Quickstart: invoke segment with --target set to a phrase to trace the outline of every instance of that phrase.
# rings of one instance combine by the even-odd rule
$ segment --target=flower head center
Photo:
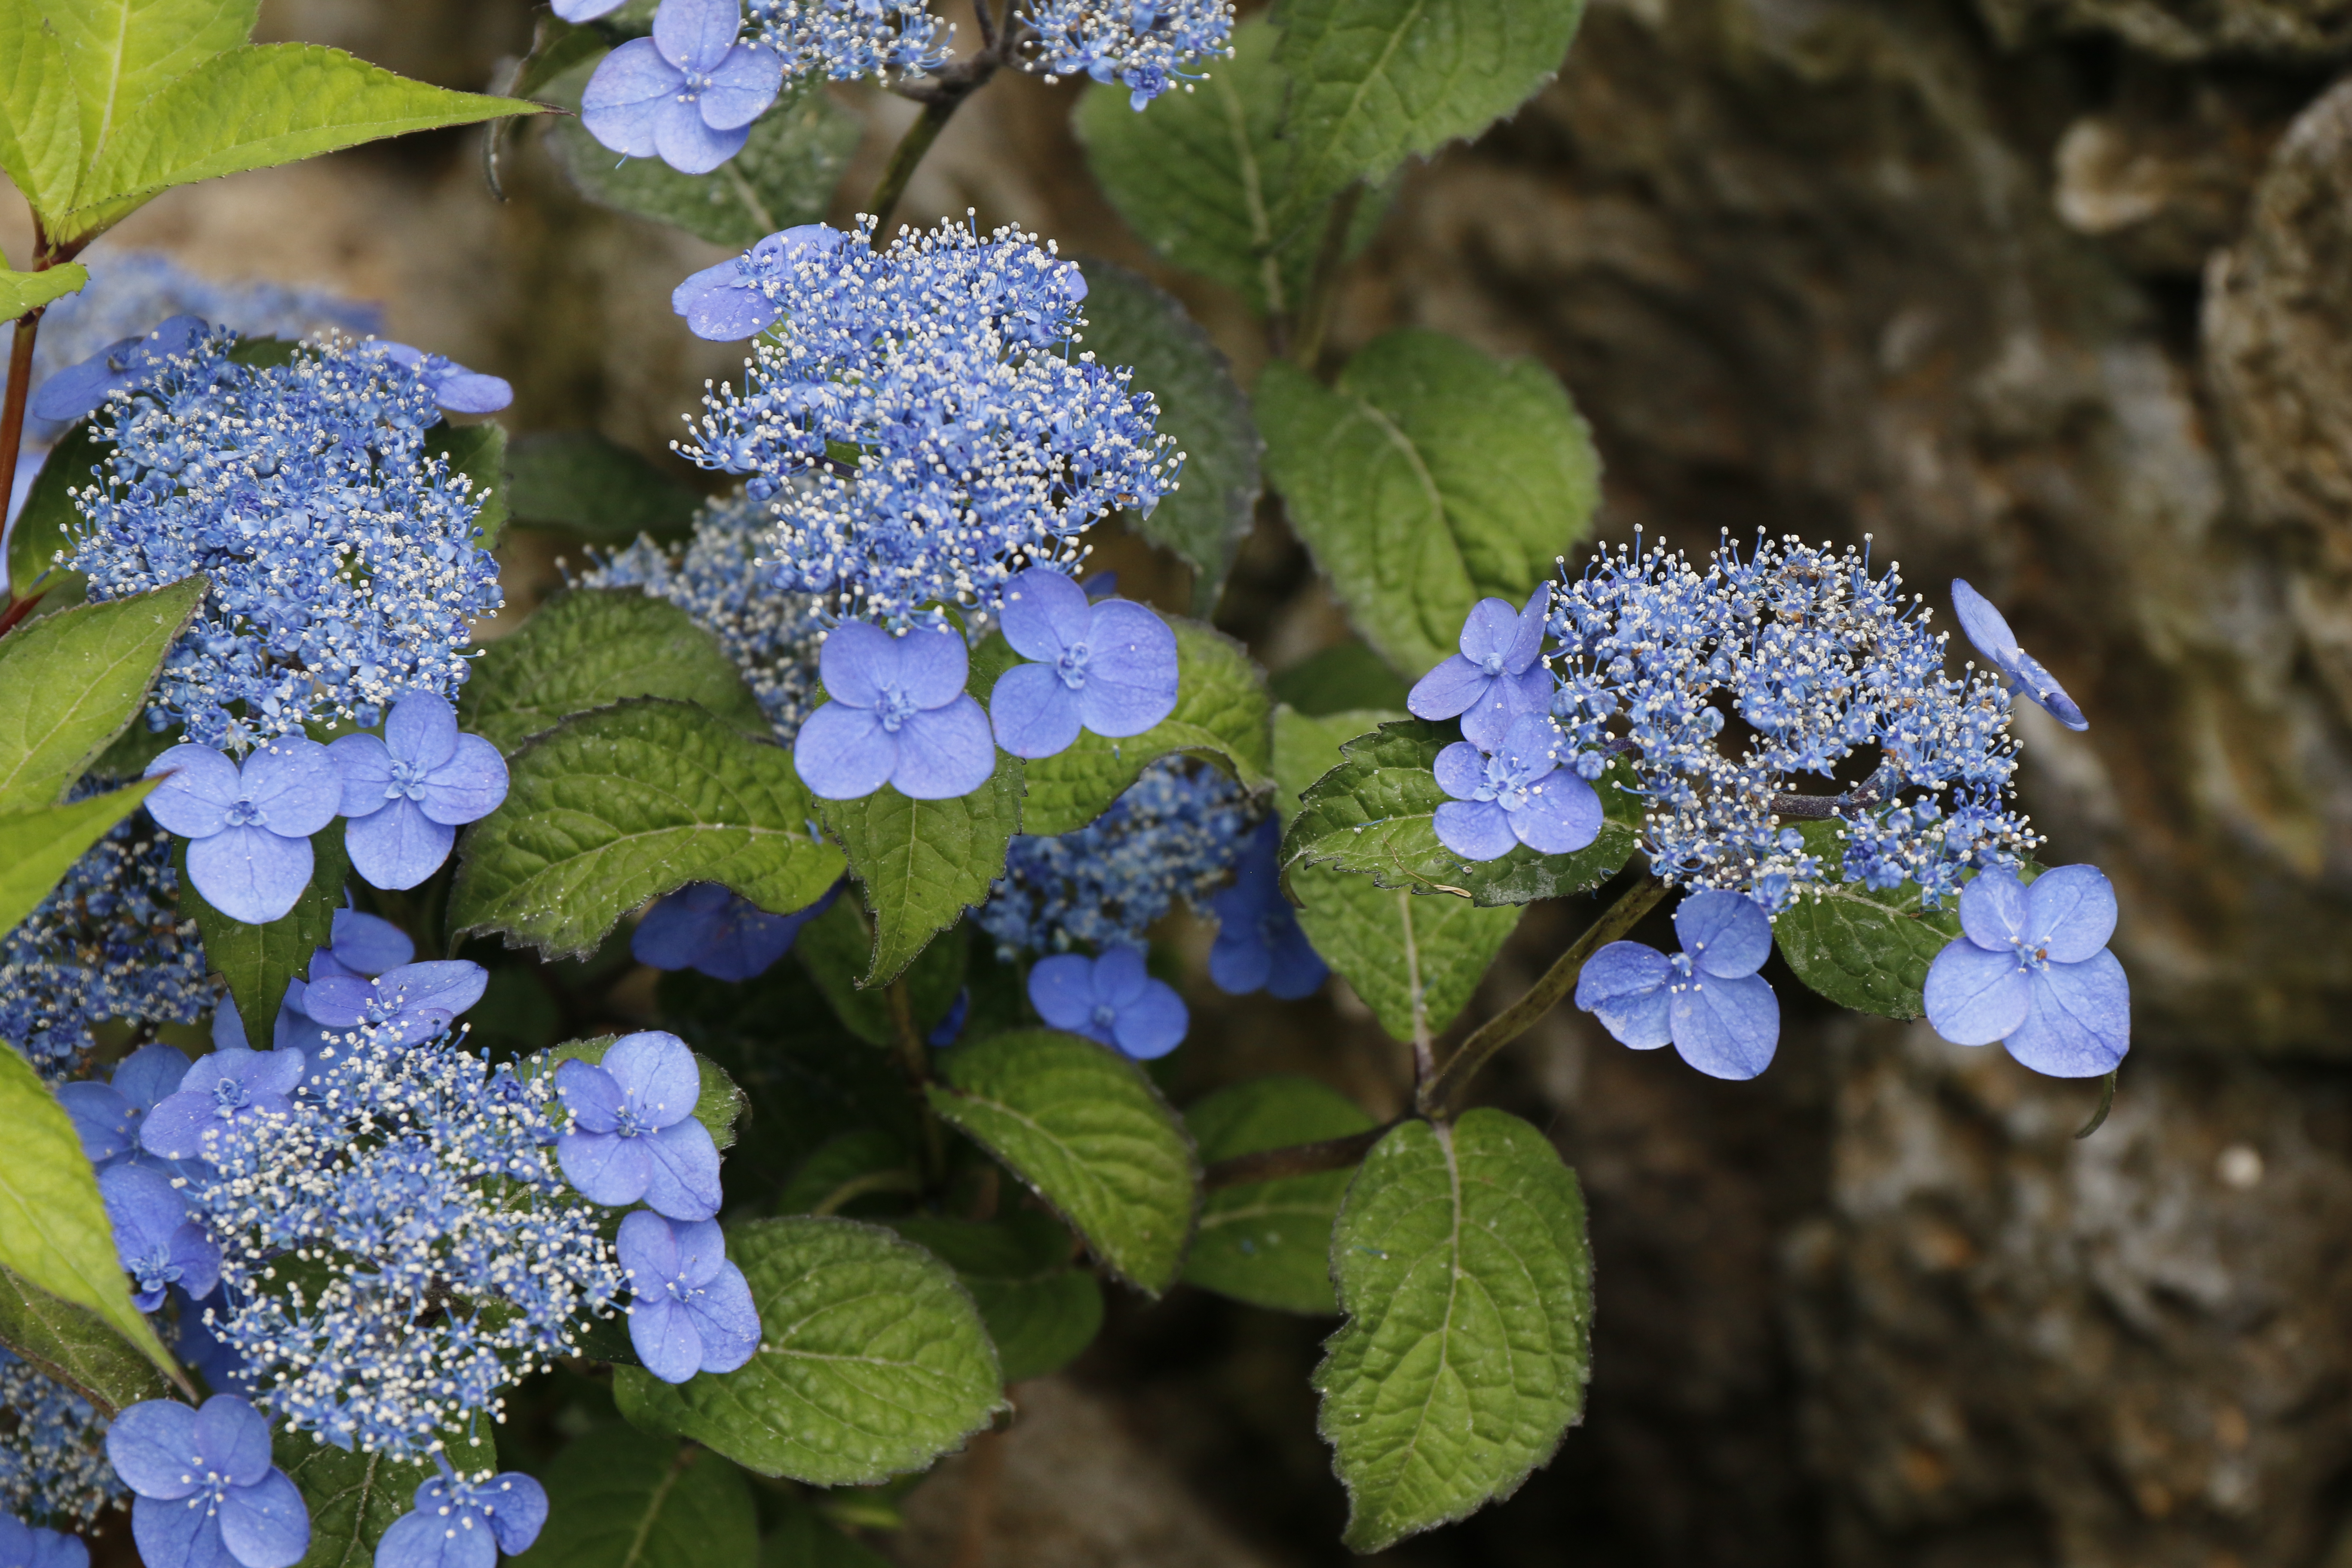
[[[1693,980],[1695,973],[1695,967],[1691,956],[1685,952],[1676,952],[1669,957],[1668,963],[1677,984],[1685,984]]]
[[[389,801],[403,798],[422,802],[425,797],[425,771],[415,764],[405,761],[395,760],[391,764],[389,780],[385,789],[385,796]]]
[[[614,1135],[625,1138],[646,1136],[653,1130],[648,1121],[639,1110],[634,1106],[625,1106],[615,1116]]]
[[[1499,651],[1489,651],[1477,661],[1477,668],[1488,678],[1499,677],[1504,671],[1504,657]]]
[[[235,1079],[224,1078],[215,1084],[213,1089],[216,1106],[224,1113],[244,1108],[249,1104],[250,1098],[243,1083]]]
[[[2032,944],[2020,938],[2011,938],[2011,945],[2017,955],[2021,971],[2040,972],[2048,968],[2047,944]]]
[[[1090,1021],[1097,1026],[1108,1029],[1115,1024],[1118,1016],[1117,1009],[1108,1003],[1097,1003],[1091,1011]]]
[[[225,812],[225,820],[229,826],[260,826],[265,820],[264,812],[259,805],[247,796],[240,795]]]
[[[883,688],[874,710],[884,730],[891,733],[897,733],[919,710],[916,701],[902,688],[892,686]]]
[[[680,101],[694,102],[714,84],[711,74],[691,70],[683,72],[677,97]]]
[[[1082,689],[1086,684],[1090,656],[1089,646],[1084,642],[1076,642],[1066,647],[1056,658],[1056,672],[1066,688],[1075,690]]]

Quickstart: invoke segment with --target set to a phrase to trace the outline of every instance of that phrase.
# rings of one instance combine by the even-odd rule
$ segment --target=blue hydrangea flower
[[[1270,817],[1260,825],[1235,866],[1234,884],[1210,897],[1207,909],[1219,923],[1210,954],[1209,972],[1213,982],[1230,994],[1248,994],[1261,990],[1286,1001],[1310,995],[1321,987],[1329,969],[1310,944],[1280,886],[1277,859],[1282,826]]]
[[[929,13],[926,0],[750,0],[748,14],[761,47],[776,53],[789,79],[819,71],[835,81],[867,77],[887,79],[923,75],[946,63],[953,30]]]
[[[1231,53],[1228,40],[1235,15],[1231,0],[1033,0],[1023,15],[1034,35],[1024,63],[1050,80],[1084,74],[1101,83],[1117,83],[1129,89],[1130,108],[1139,111],[1178,80],[1188,80],[1181,67],[1201,57]]]
[[[106,1421],[85,1398],[0,1346],[0,1405],[14,1419],[0,1423],[0,1511],[26,1522],[68,1529],[84,1527],[128,1494],[105,1458],[102,1440]]]
[[[926,1044],[934,1048],[943,1048],[952,1045],[961,1037],[970,1016],[971,993],[969,985],[959,989],[949,1009],[926,1037]]]
[[[194,314],[173,315],[145,334],[121,339],[79,363],[53,374],[30,399],[29,410],[36,417],[60,425],[77,424],[103,405],[115,392],[149,384],[170,360],[188,353],[211,331],[207,322]]]
[[[308,1551],[310,1531],[307,1508],[294,1482],[272,1465],[268,1423],[251,1403],[232,1394],[216,1394],[196,1409],[171,1401],[145,1401],[124,1409],[107,1432],[107,1451],[119,1474],[137,1496],[132,1513],[132,1533],[146,1568],[212,1568],[232,1562],[241,1568],[292,1568]]]
[[[627,156],[659,156],[672,167],[688,174],[708,174],[734,156],[745,145],[750,125],[773,103],[782,82],[782,65],[773,53],[736,41],[743,22],[740,0],[663,0],[654,18],[652,37],[625,42],[601,61],[583,94],[581,122],[603,144]]]
[[[1927,1017],[1940,1036],[1958,1045],[1977,1046],[2000,1040],[2014,1058],[2038,1073],[2066,1078],[2100,1077],[2114,1069],[2129,1049],[2129,982],[2107,945],[2116,921],[2117,905],[2108,879],[2093,865],[2074,865],[2045,871],[2028,886],[2008,867],[1987,870],[1963,888],[1958,904],[1964,935],[1946,946],[1930,967],[1925,991]]]
[[[552,0],[552,8],[556,16],[566,21],[577,25],[599,18],[619,8],[625,0]]]
[[[1167,1054],[1181,1042],[1189,1027],[1189,1012],[1171,986],[1147,974],[1143,952],[1122,945],[1092,959],[1076,953],[1059,953],[1041,959],[1031,970],[1027,987],[1031,1002],[1049,1026],[1111,1046],[1132,1059],[1151,1059]]]
[[[1034,567],[1017,574],[1005,584],[999,624],[1013,650],[1036,662],[1013,666],[1000,675],[991,693],[990,714],[997,741],[1008,752],[1026,758],[1049,757],[1069,748],[1083,729],[1111,738],[1129,738],[1153,728],[1173,711],[1178,697],[1177,647],[1173,631],[1149,608],[1119,598],[1091,602],[1086,590],[1052,568]]]
[[[819,661],[827,701],[808,716],[794,740],[793,757],[799,774],[815,795],[825,799],[861,799],[887,783],[911,799],[959,798],[980,787],[993,773],[996,754],[986,713],[964,690],[969,658],[962,640],[945,629],[916,628],[898,637],[872,626],[853,622],[839,626],[825,640]]]
[[[212,1005],[213,991],[195,921],[181,915],[169,841],[145,812],[137,810],[74,862],[63,879],[21,922],[0,937],[0,1038],[16,1046],[47,1082],[57,1082],[78,1074],[94,1045],[93,1026],[115,1018],[161,1025],[196,1023]]]
[[[840,891],[838,883],[814,904],[792,914],[773,915],[719,883],[693,883],[655,901],[632,934],[631,951],[638,962],[661,970],[692,969],[725,982],[741,982],[765,972],[790,949],[801,928],[830,909]]]
[[[327,748],[301,737],[271,741],[239,763],[210,747],[186,742],[166,750],[148,765],[144,776],[164,780],[146,797],[145,807],[160,826],[188,840],[186,865],[189,878],[209,903],[235,920],[261,925],[286,914],[309,885],[314,865],[310,837],[331,822],[345,793]]]
[[[2087,718],[2046,668],[2023,650],[2000,612],[1964,580],[1955,579],[1951,584],[1955,611],[1964,633],[2013,689],[2022,692],[2069,729],[2079,731],[2088,729]]]
[[[335,910],[331,922],[331,956],[341,968],[356,974],[373,977],[414,962],[415,942],[394,922],[348,907]]]
[[[402,965],[373,979],[357,974],[319,974],[316,961],[299,1005],[302,1013],[328,1030],[364,1029],[388,1045],[406,1045],[439,1035],[460,1015],[478,1002],[487,987],[488,972],[478,964],[464,960],[430,961]]]
[[[1463,736],[1482,750],[1495,751],[1517,717],[1548,712],[1554,689],[1551,675],[1539,662],[1549,606],[1549,584],[1539,584],[1522,611],[1514,612],[1507,601],[1494,597],[1480,600],[1466,618],[1458,639],[1459,653],[1448,657],[1422,678],[1408,694],[1407,709],[1417,717],[1436,721],[1460,716]]]
[[[12,1515],[0,1512],[0,1563],[14,1568],[88,1568],[89,1559],[86,1544],[77,1536],[27,1524]]]
[[[258,1118],[287,1115],[292,1109],[290,1095],[305,1076],[306,1059],[296,1050],[262,1051],[226,1049],[213,1052],[191,1065],[177,1090],[155,1104],[139,1129],[142,1148],[168,1159],[212,1158],[213,1145]]]
[[[344,838],[353,869],[373,887],[397,890],[416,887],[439,868],[454,842],[455,827],[484,817],[505,799],[509,783],[507,766],[495,746],[479,736],[459,733],[453,707],[433,691],[415,691],[395,701],[384,722],[384,735],[357,734],[340,737],[328,748],[341,780],[339,809],[350,819]]]
[[[1770,953],[1771,921],[1756,901],[1743,894],[1706,889],[1685,896],[1673,918],[1683,951],[1670,957],[1641,943],[1612,942],[1588,959],[1579,977],[1575,1004],[1596,1016],[1619,1041],[1635,1049],[1653,1049],[1671,1042],[1686,1063],[1713,1077],[1738,1081],[1754,1078],[1768,1067],[1777,1048],[1780,1010],[1769,984],[1756,973]]]
[[[821,223],[785,229],[761,238],[746,254],[692,274],[674,289],[671,300],[675,313],[686,319],[694,334],[713,342],[735,342],[752,338],[774,324],[783,312],[776,296],[786,273],[804,261],[818,262],[849,239],[849,236]]]
[[[393,922],[348,908],[335,911],[331,927],[331,947],[315,950],[307,975],[290,980],[273,1026],[272,1047],[299,1049],[309,1057],[315,1073],[321,1061],[330,1058],[341,1037],[306,1010],[309,984],[337,977],[367,981],[410,964],[415,955],[415,942]],[[237,1009],[225,1003],[213,1016],[212,1038],[215,1048],[248,1047]]]
[[[643,1200],[661,1214],[684,1221],[706,1220],[716,1215],[721,1198],[719,1153],[709,1131],[693,1115],[701,1089],[698,1068],[682,1040],[664,1031],[644,1031],[623,1037],[608,1048],[601,1065],[572,1058],[561,1064],[555,1084],[572,1117],[572,1128],[557,1139],[556,1153],[564,1175],[582,1194],[601,1205],[618,1207]]]
[[[1570,854],[1592,843],[1602,822],[1602,809],[1592,785],[1559,763],[1563,740],[1549,720],[1539,714],[1523,714],[1514,721],[1491,756],[1469,742],[1454,742],[1441,751],[1433,766],[1436,781],[1454,799],[1437,807],[1433,819],[1436,836],[1445,847],[1471,860],[1494,860],[1523,842],[1542,854]]]
[[[618,1253],[635,1295],[628,1310],[632,1344],[647,1371],[667,1383],[683,1383],[698,1372],[726,1373],[746,1364],[759,1347],[761,1323],[741,1269],[725,1259],[722,1232],[714,1222],[678,1223],[656,1212],[637,1209],[622,1219],[617,1239]]]
[[[482,416],[506,408],[512,401],[512,386],[502,378],[467,369],[441,355],[394,342],[377,340],[369,346],[415,374],[437,406],[446,412]]]
[[[133,1305],[142,1312],[152,1312],[163,1304],[167,1289],[175,1284],[195,1298],[209,1294],[219,1279],[220,1250],[190,1215],[184,1200],[167,1176],[140,1165],[119,1164],[99,1173],[99,1187],[122,1267],[134,1281]]]
[[[537,1539],[550,1513],[546,1492],[537,1480],[520,1472],[501,1472],[469,1479],[457,1474],[440,1453],[433,1455],[441,1474],[422,1483],[414,1495],[412,1510],[394,1522],[380,1540],[374,1558],[376,1568],[491,1568],[501,1551],[511,1556],[526,1552]]]
[[[57,1097],[72,1120],[85,1154],[100,1172],[120,1160],[142,1164],[150,1159],[141,1148],[139,1130],[148,1111],[178,1089],[191,1064],[185,1055],[173,1046],[157,1043],[138,1048],[116,1065],[107,1083],[85,1080],[58,1085]]]
[[[1079,269],[1009,228],[986,237],[959,226],[903,233],[884,249],[870,248],[872,220],[830,249],[812,243],[755,284],[778,309],[778,324],[755,345],[744,384],[709,393],[695,439],[677,449],[704,468],[745,476],[746,494],[771,520],[761,552],[774,589],[821,595],[830,615],[892,626],[945,624],[949,607],[994,614],[1007,577],[1030,565],[1075,566],[1084,530],[1121,507],[1148,510],[1173,487],[1179,461],[1150,395],[1129,391],[1129,372],[1103,366],[1077,349],[1085,284]]]
[[[205,1298],[189,1298],[183,1292],[176,1294],[173,1324],[166,1342],[183,1364],[200,1374],[208,1391],[250,1394],[254,1392],[252,1370],[244,1358],[214,1334],[206,1321],[210,1314],[226,1322],[230,1311],[224,1292],[217,1288]]]

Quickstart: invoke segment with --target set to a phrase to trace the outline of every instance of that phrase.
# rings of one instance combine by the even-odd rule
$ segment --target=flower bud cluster
[[[106,1460],[102,1444],[106,1423],[86,1399],[0,1347],[0,1511],[34,1525],[69,1530],[86,1525],[128,1494]]]
[[[747,7],[748,28],[760,46],[781,57],[787,81],[818,71],[832,80],[919,76],[946,64],[953,31],[929,12],[926,0],[751,0]]]
[[[1232,54],[1228,42],[1234,17],[1231,0],[1038,0],[1024,15],[1034,34],[1029,68],[1051,79],[1084,74],[1103,84],[1116,83],[1129,89],[1131,108],[1139,110],[1185,76],[1181,68],[1202,57]]]

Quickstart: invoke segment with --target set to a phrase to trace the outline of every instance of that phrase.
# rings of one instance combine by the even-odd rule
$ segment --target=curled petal
[[[1924,988],[1926,1014],[1940,1037],[1957,1045],[1979,1046],[2004,1038],[2023,1022],[2031,1001],[2026,976],[2014,952],[1990,951],[1964,937],[1948,943],[1932,963]]]
[[[1743,893],[1713,889],[1696,891],[1685,898],[1675,912],[1674,922],[1683,950],[1701,971],[1724,979],[1754,973],[1770,954],[1772,940],[1771,924],[1762,907]]]
[[[2078,963],[2053,963],[2029,978],[2029,1004],[2025,1019],[2002,1041],[2011,1057],[2032,1070],[2056,1078],[2102,1077],[2119,1063],[2129,1048],[2129,984],[2121,964],[2111,952],[2103,950]]]
[[[1768,982],[1754,973],[1728,979],[1702,974],[1670,993],[1670,1024],[1675,1050],[1691,1066],[1715,1078],[1741,1081],[1757,1076],[1769,1065],[1777,1046],[1780,1020],[1777,999]]]
[[[1653,1049],[1668,1044],[1671,1038],[1667,984],[1673,972],[1664,955],[1643,944],[1619,941],[1604,946],[1587,960],[1579,976],[1575,998],[1578,1008],[1594,1014],[1621,1043],[1636,1049]]]
[[[1999,609],[1963,579],[1954,579],[1951,588],[1956,616],[1966,637],[1986,658],[2003,670],[2010,668],[2021,648],[2017,638]]]

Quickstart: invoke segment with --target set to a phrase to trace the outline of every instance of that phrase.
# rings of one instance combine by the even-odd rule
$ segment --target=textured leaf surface
[[[95,1313],[32,1287],[5,1268],[0,1268],[0,1342],[50,1377],[78,1389],[108,1416],[132,1403],[168,1396],[171,1391],[150,1361]]]
[[[639,696],[694,703],[750,733],[766,735],[768,723],[736,667],[713,637],[674,605],[633,588],[570,590],[554,595],[515,632],[488,644],[459,694],[460,725],[511,753],[526,738],[552,729],[566,717]]]
[[[1580,1412],[1591,1364],[1591,1273],[1580,1192],[1575,1177],[1536,1128],[1497,1110],[1472,1110],[1449,1130],[1415,1121],[1391,1131],[1370,1154],[1350,1185],[1332,1238],[1332,1269],[1348,1322],[1329,1342],[1314,1382],[1324,1397],[1318,1423],[1351,1501],[1347,1545],[1369,1553],[1508,1495],[1549,1456]]]
[[[573,431],[529,435],[515,440],[509,452],[507,497],[512,519],[520,523],[559,527],[593,541],[625,545],[639,534],[671,535],[688,528],[699,501],[698,495],[643,456],[592,432]]]
[[[0,641],[0,814],[59,804],[92,762],[138,716],[163,657],[191,618],[206,585],[204,578],[194,577],[145,595],[98,605],[86,605],[25,624]]]
[[[1774,940],[1790,966],[1809,987],[1838,1005],[1891,1018],[1908,1020],[1924,1016],[1924,983],[1934,958],[1962,932],[1954,904],[1937,910],[1921,910],[1917,885],[1907,880],[1892,889],[1874,891],[1857,883],[1809,887],[1774,922]],[[1834,868],[1843,852],[1840,830],[1835,823],[1811,822],[1801,825],[1807,849]]]
[[[1020,1030],[959,1047],[939,1058],[940,1079],[927,1089],[934,1110],[1013,1171],[1071,1224],[1108,1268],[1149,1293],[1163,1291],[1177,1277],[1195,1214],[1199,1169],[1190,1135],[1139,1068],[1114,1051],[1075,1036],[1045,1030]]]
[[[47,216],[68,208],[84,158],[79,112],[72,73],[61,38],[35,0],[0,0],[0,168],[38,214]]]
[[[824,803],[824,822],[847,855],[849,868],[857,879],[875,925],[874,949],[864,984],[880,988],[905,971],[934,936],[986,898],[991,884],[1003,874],[1009,838],[1023,826],[1023,761],[999,752],[995,773],[970,796],[937,801],[912,801],[887,784],[863,800]]]
[[[1328,575],[1358,629],[1399,669],[1415,677],[1454,651],[1464,618],[1479,597],[1498,596],[1521,604],[1565,552],[1587,534],[1599,494],[1600,464],[1587,427],[1553,374],[1532,361],[1497,362],[1469,345],[1438,333],[1411,329],[1384,334],[1354,358],[1329,391],[1285,361],[1268,364],[1255,389],[1268,478],[1283,494],[1292,522]]]
[[[1318,952],[1353,986],[1385,1031],[1402,1042],[1441,1033],[1458,1016],[1525,910],[1517,905],[1488,907],[1451,896],[1423,897],[1406,890],[1382,889],[1370,877],[1322,866],[1306,866],[1293,872],[1290,888],[1301,901],[1297,919]]]
[[[272,1435],[273,1460],[299,1488],[311,1519],[310,1548],[296,1568],[371,1568],[377,1542],[393,1523],[411,1510],[418,1487],[439,1473],[430,1459],[402,1461],[382,1455],[347,1451],[282,1428]],[[446,1454],[454,1468],[467,1474],[499,1468],[498,1455],[485,1433],[470,1437],[462,1430],[445,1434]]]
[[[812,835],[813,802],[782,749],[752,740],[700,708],[656,699],[632,699],[570,719],[521,748],[510,760],[510,791],[503,805],[468,831],[451,900],[451,924],[457,931],[496,931],[551,955],[586,953],[627,910],[691,880],[720,881],[768,910],[792,911],[814,902],[842,874],[841,854]]]
[[[658,159],[623,159],[593,139],[572,117],[550,121],[549,134],[563,168],[582,194],[603,206],[677,227],[715,244],[745,250],[770,232],[822,220],[860,133],[858,121],[832,100],[820,76],[787,87],[772,107],[753,124],[742,151],[709,175],[678,174]],[[576,68],[548,87],[548,98],[574,109],[593,65]]]
[[[97,161],[151,97],[212,59],[246,43],[255,23],[259,0],[36,0],[61,44],[80,124],[78,142],[86,162]]]
[[[1117,741],[1085,731],[1066,752],[1026,763],[1027,793],[1021,830],[1049,836],[1070,831],[1095,820],[1157,758],[1181,751],[1217,758],[1247,789],[1259,790],[1272,784],[1271,703],[1259,673],[1239,643],[1204,625],[1171,617],[1178,645],[1179,689],[1177,706],[1166,721],[1141,734]]]
[[[736,1125],[747,1107],[747,1099],[725,1069],[718,1063],[696,1052],[699,1091],[693,1115],[711,1135],[715,1145],[722,1151],[731,1148],[736,1140]],[[600,1065],[606,1052],[620,1037],[614,1034],[562,1043],[547,1052],[538,1070],[551,1071],[565,1060],[579,1059]]]
[[[1085,344],[1103,363],[1133,368],[1130,390],[1153,394],[1160,408],[1158,429],[1171,436],[1184,458],[1177,490],[1131,524],[1143,537],[1177,553],[1194,568],[1192,611],[1204,617],[1213,614],[1241,541],[1252,528],[1260,485],[1261,444],[1246,401],[1223,355],[1177,300],[1134,272],[1104,262],[1087,261]]]
[[[873,945],[866,918],[851,900],[845,900],[802,929],[793,950],[844,1026],[870,1045],[888,1046],[896,1037],[885,991],[861,986],[860,978],[869,965]],[[953,931],[926,945],[905,973],[911,1012],[918,1029],[925,1034],[948,1013],[964,984],[970,945],[958,931]]]
[[[591,1432],[564,1447],[541,1478],[549,1494],[550,1519],[536,1545],[514,1561],[532,1568],[750,1568],[757,1560],[757,1517],[750,1489],[740,1473],[719,1456],[623,1426]]]
[[[1183,1275],[1185,1281],[1256,1305],[1300,1313],[1331,1313],[1339,1310],[1329,1272],[1331,1228],[1353,1173],[1339,1171],[1229,1186],[1207,1194]],[[1312,1079],[1286,1075],[1252,1079],[1215,1091],[1185,1112],[1204,1164],[1276,1148],[1348,1136],[1373,1126],[1375,1121],[1345,1095]]]
[[[64,876],[73,863],[152,791],[154,784],[146,782],[68,805],[0,816],[0,931],[11,929],[31,912]]]
[[[971,1294],[998,1352],[1003,1379],[1007,1385],[1056,1371],[1081,1353],[1093,1341],[1103,1321],[1100,1284],[1091,1273],[1071,1267],[1071,1237],[1053,1217],[1028,1210],[1016,1210],[987,1224],[918,1215],[890,1221],[893,1229],[948,1262]]]
[[[473,495],[481,500],[474,521],[478,542],[485,550],[497,546],[509,517],[506,472],[508,440],[503,426],[487,421],[465,426],[441,426],[426,434],[427,452],[437,452],[447,459],[452,473],[469,479]]]
[[[197,921],[209,969],[226,979],[248,1042],[260,1049],[272,1038],[277,1016],[289,981],[306,973],[316,950],[331,945],[332,914],[343,905],[350,868],[343,842],[344,826],[340,819],[312,837],[313,870],[310,882],[286,915],[257,927],[232,919],[211,907],[185,872],[184,840],[174,843],[174,863],[179,874],[181,910]]]
[[[1357,178],[1381,179],[1409,155],[1428,153],[1452,140],[1474,135],[1514,110],[1556,74],[1581,18],[1582,0],[1284,0],[1276,63],[1293,85],[1282,132],[1294,147],[1289,200],[1296,204],[1332,193]]]
[[[12,320],[83,289],[89,281],[88,269],[79,263],[71,263],[37,272],[18,273],[0,266],[0,318]]]
[[[1341,763],[1307,788],[1281,850],[1286,868],[1319,864],[1370,877],[1378,887],[1466,894],[1479,905],[1518,904],[1589,890],[1615,875],[1633,851],[1640,817],[1640,800],[1617,787],[1620,776],[1612,772],[1596,784],[1606,816],[1594,843],[1570,856],[1544,856],[1521,844],[1496,860],[1468,863],[1436,839],[1433,814],[1449,799],[1430,771],[1440,750],[1460,738],[1455,724],[1408,720],[1390,723],[1341,747]]]
[[[1311,717],[1286,704],[1276,706],[1273,718],[1274,763],[1279,808],[1286,826],[1298,814],[1305,791],[1343,762],[1342,749],[1349,742],[1370,735],[1385,723],[1410,721],[1410,716],[1402,711],[1379,709],[1359,709]]]
[[[0,1050],[0,1124],[8,1128],[8,1154],[0,1163],[0,1266],[24,1283],[91,1312],[167,1373],[176,1369],[145,1318],[133,1309],[92,1169],[68,1116],[28,1063],[14,1050]]]
[[[81,522],[69,492],[93,483],[93,468],[113,450],[111,445],[94,440],[87,425],[69,431],[47,454],[9,531],[7,541],[8,582],[12,594],[20,596],[47,573],[75,577],[55,561],[59,552],[72,549],[67,531]]]
[[[947,1264],[885,1230],[839,1218],[795,1217],[756,1221],[730,1228],[727,1249],[750,1283],[763,1325],[761,1348],[743,1369],[667,1386],[638,1368],[617,1368],[614,1385],[624,1414],[639,1426],[689,1436],[753,1470],[823,1486],[866,1484],[924,1467],[988,1424],[1002,1403],[997,1359],[977,1311]]]

